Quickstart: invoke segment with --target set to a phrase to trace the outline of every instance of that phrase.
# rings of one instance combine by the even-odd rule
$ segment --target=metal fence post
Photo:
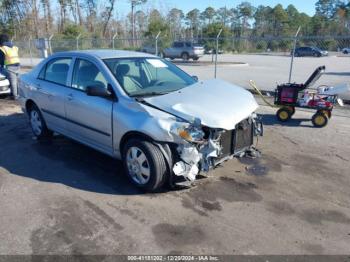
[[[29,48],[30,58],[30,62],[31,66],[33,66],[33,62],[32,51],[31,43],[32,39],[32,36],[29,36],[29,42],[28,40],[29,44]]]
[[[219,42],[219,38],[221,34],[223,29],[220,29],[220,30],[216,38],[216,47],[215,54],[216,52],[215,57],[215,65],[214,78],[218,77],[217,76],[217,60],[218,54]]]
[[[112,48],[115,49],[115,38],[117,37],[118,33],[117,32],[113,35],[112,42]]]
[[[161,31],[159,31],[155,39],[156,40],[155,45],[155,55],[158,56],[158,40],[161,33]]]
[[[81,36],[81,33],[79,33],[79,34],[76,38],[76,49],[79,50],[79,40]]]
[[[55,34],[51,34],[49,38],[49,50],[51,56],[52,54],[52,48],[51,41],[54,35]]]
[[[289,74],[289,78],[288,83],[291,83],[291,80],[293,68],[294,60],[295,52],[297,41],[297,37],[300,31],[301,28],[300,25],[296,33],[294,38],[294,42],[291,58],[290,70]]]

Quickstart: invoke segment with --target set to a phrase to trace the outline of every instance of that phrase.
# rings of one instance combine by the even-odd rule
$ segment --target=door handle
[[[73,98],[73,94],[69,94],[67,97],[69,101],[73,100],[74,96]]]
[[[35,84],[34,87],[36,90],[41,90],[42,88],[40,84]]]

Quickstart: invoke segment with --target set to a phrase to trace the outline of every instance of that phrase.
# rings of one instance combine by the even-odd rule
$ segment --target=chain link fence
[[[294,37],[233,37],[225,38],[221,37],[219,38],[204,38],[182,39],[176,39],[176,41],[185,41],[197,43],[204,46],[206,55],[214,53],[218,45],[218,54],[228,53],[233,54],[265,54],[290,56],[293,45]],[[57,52],[73,50],[110,49],[129,50],[140,51],[153,54],[161,54],[165,48],[169,47],[174,40],[162,37],[158,39],[154,38],[139,38],[135,39],[125,38],[103,39],[97,38],[85,38],[57,39],[54,37],[48,41],[48,54],[52,54]],[[338,36],[334,37],[330,36],[319,37],[315,36],[302,36],[297,38],[297,47],[307,46],[314,47],[331,52],[340,52],[345,48],[350,48],[350,36]],[[13,43],[19,47],[21,57],[40,58],[41,53],[36,47],[36,39],[28,39],[26,40],[17,40]]]

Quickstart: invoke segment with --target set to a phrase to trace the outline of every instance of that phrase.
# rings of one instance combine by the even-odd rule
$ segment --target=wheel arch
[[[33,106],[37,106],[35,102],[31,99],[28,99],[25,103],[25,109],[27,113],[28,115],[30,110]]]
[[[146,134],[138,131],[130,131],[126,133],[125,133],[121,139],[119,144],[119,148],[120,152],[122,152],[125,145],[128,140],[133,139],[137,139],[135,138],[142,139],[143,139],[150,142],[154,142],[155,141],[153,138]]]

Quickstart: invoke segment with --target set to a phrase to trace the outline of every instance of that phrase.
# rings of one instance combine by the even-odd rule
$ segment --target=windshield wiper
[[[170,92],[165,92],[161,93],[157,92],[148,92],[150,93],[146,93],[131,95],[131,97],[140,98],[144,97],[157,96],[168,94]]]

